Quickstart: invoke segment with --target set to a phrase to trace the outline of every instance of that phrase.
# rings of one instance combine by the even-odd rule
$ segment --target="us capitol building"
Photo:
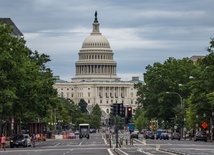
[[[59,96],[62,97],[71,99],[74,103],[78,104],[81,98],[87,102],[88,106],[87,108],[90,113],[94,105],[97,104],[101,107],[103,119],[109,118],[111,104],[116,103],[122,103],[126,107],[132,107],[133,111],[137,107],[136,98],[137,91],[134,87],[134,83],[141,82],[138,77],[132,77],[132,81],[121,81],[121,78],[117,76],[117,63],[113,59],[114,54],[110,47],[108,40],[103,36],[99,29],[99,24],[97,16],[97,12],[95,12],[95,18],[93,24],[93,28],[92,32],[83,42],[82,47],[79,52],[79,60],[75,62],[76,72],[75,77],[71,78],[71,82],[62,81],[59,76],[55,76],[56,80],[54,87],[57,91]]]

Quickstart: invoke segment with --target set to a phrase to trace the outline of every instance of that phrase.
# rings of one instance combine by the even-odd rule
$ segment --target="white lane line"
[[[123,154],[128,155],[130,155],[120,149],[117,150],[121,151]]]
[[[110,155],[114,155],[110,148],[106,150],[108,151]]]
[[[60,145],[60,143],[56,143],[58,144],[54,145],[55,148],[57,146]]]
[[[79,145],[79,146],[83,144],[82,143],[86,140],[82,140],[82,141]]]

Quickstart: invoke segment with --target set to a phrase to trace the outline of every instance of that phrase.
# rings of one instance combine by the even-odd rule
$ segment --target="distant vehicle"
[[[141,132],[141,134],[143,134],[148,130],[146,129],[142,129]]]
[[[139,133],[135,131],[131,133],[132,138],[137,138],[138,139],[139,138],[138,134]]]
[[[151,131],[145,131],[144,134],[144,138],[147,139],[154,139],[155,137],[154,133]]]
[[[171,139],[171,140],[175,139],[180,140],[181,137],[179,133],[175,132],[173,134],[172,132]]]
[[[158,129],[156,135],[156,139],[159,139],[162,133],[166,133],[166,130]]]
[[[68,139],[76,139],[76,137],[75,133],[71,132],[70,132],[68,136]]]
[[[169,135],[166,133],[161,133],[160,138],[160,140],[164,139],[165,140],[169,140]]]
[[[29,134],[16,134],[18,135],[14,135],[10,140],[10,148],[13,148],[14,146],[16,147],[23,146],[21,147],[26,147],[31,146],[31,140]]]
[[[96,129],[90,129],[90,133],[96,133]]]
[[[138,135],[140,133],[139,130],[138,131],[137,129],[133,131],[136,132]]]
[[[89,139],[90,135],[90,125],[88,124],[79,124],[79,138],[83,138],[84,137],[88,139]]]
[[[198,141],[198,140],[207,142],[207,136],[206,132],[202,131],[198,131],[198,133],[197,131],[194,137],[194,141]]]
[[[79,131],[77,129],[74,133],[75,135],[79,135]]]

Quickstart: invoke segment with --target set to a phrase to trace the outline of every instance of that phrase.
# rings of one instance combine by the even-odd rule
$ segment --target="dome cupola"
[[[95,13],[95,19],[92,25],[93,25],[93,29],[91,34],[85,39],[82,45],[82,48],[110,48],[110,45],[107,39],[103,36],[102,37],[102,33],[100,33],[99,26],[100,25],[97,18],[97,10]]]

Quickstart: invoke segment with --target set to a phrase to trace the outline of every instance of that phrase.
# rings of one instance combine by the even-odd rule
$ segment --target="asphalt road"
[[[35,148],[33,147],[21,148],[23,147],[15,148],[6,148],[6,151],[1,151],[0,154],[15,155],[74,155],[119,155],[117,154],[124,155],[170,155],[168,154],[174,155],[178,154],[189,155],[214,155],[214,142],[202,142],[198,141],[196,142],[188,140],[180,140],[182,141],[174,140],[152,140],[148,139],[146,140],[140,135],[139,139],[135,139],[133,145],[126,145],[124,138],[123,145],[119,148],[115,148],[115,140],[113,136],[112,143],[113,141],[112,148],[108,147],[110,146],[104,138],[104,136],[100,133],[91,134],[91,139],[61,139],[63,140],[55,139],[47,139],[47,141],[41,141],[37,143]]]

